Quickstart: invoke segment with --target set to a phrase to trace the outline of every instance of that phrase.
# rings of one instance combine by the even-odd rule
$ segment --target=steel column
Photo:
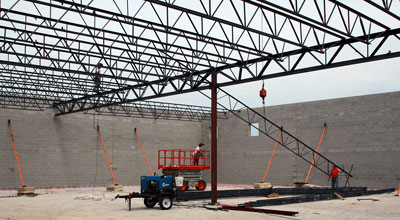
[[[211,128],[211,155],[212,187],[211,185],[212,194],[211,203],[216,205],[217,201],[217,112],[217,74],[215,71],[212,75],[211,90],[211,109],[212,113]]]

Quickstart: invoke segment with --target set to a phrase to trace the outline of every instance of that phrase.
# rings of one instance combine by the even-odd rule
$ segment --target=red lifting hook
[[[263,81],[262,88],[260,91],[260,96],[262,99],[262,103],[265,104],[265,102],[264,101],[267,93],[265,89],[264,88],[264,83]]]

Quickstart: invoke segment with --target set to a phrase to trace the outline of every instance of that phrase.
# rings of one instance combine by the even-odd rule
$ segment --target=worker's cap
[[[100,62],[95,66],[98,68],[102,68],[103,66],[104,65]]]
[[[203,143],[199,143],[200,148],[201,146],[205,146],[204,145]]]

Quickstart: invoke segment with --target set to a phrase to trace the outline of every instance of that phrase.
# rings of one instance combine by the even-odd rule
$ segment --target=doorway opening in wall
[[[250,126],[250,136],[259,136],[259,129],[258,131],[259,127],[259,123],[252,123]]]

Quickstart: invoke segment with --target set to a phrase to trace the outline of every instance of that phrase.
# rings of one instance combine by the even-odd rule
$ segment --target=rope
[[[202,202],[194,202],[186,204],[181,202],[174,202],[174,205],[180,207],[185,207],[189,209],[194,208],[204,208],[205,205],[209,205],[209,202],[205,201],[200,201]]]
[[[99,141],[99,137],[97,133],[96,131],[96,133],[96,152],[95,159],[96,157],[95,162],[95,175],[94,180],[92,193],[94,194],[94,189],[96,185],[97,180],[98,168],[97,170],[98,166],[98,157]],[[99,125],[99,116],[98,114],[97,125],[96,127],[94,126],[95,124],[96,119],[95,118],[96,114],[94,114],[93,123],[93,128],[96,130],[97,130],[97,126]]]
[[[78,196],[73,199],[76,200],[86,200],[101,201],[103,200],[114,201],[115,199],[116,198],[108,199],[105,197],[105,194],[100,194],[99,196],[101,197],[97,197],[83,196]]]

